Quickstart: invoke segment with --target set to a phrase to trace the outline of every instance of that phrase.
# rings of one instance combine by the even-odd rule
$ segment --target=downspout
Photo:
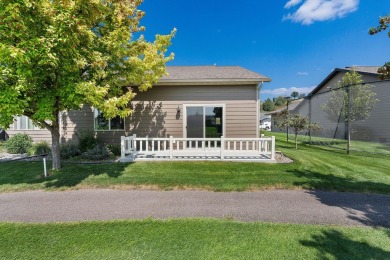
[[[264,82],[262,81],[258,84],[257,89],[257,114],[256,131],[256,138],[259,138],[259,134],[260,130],[259,126],[260,122],[260,115],[261,117],[260,109],[260,91],[263,86]]]

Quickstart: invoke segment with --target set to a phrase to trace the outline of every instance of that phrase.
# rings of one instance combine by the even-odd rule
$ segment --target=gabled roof
[[[217,83],[226,84],[236,84],[240,83],[249,84],[256,84],[262,82],[269,82],[272,80],[265,76],[247,69],[243,68],[239,66],[168,66],[166,67],[168,74],[159,80],[159,85],[164,84],[205,84],[210,83],[219,84]]]
[[[342,72],[347,72],[352,71],[354,70],[360,74],[373,75],[378,75],[378,72],[377,72],[380,67],[381,66],[350,66],[352,67],[341,68],[337,68],[332,71],[316,88],[314,88],[312,92],[307,95],[309,96],[314,94],[317,92],[333,78],[337,73]]]
[[[301,104],[303,100],[304,102],[304,98],[299,98],[301,99],[294,99],[289,101],[288,110],[288,111],[292,111],[300,104]],[[284,106],[279,108],[279,109],[272,111],[264,113],[266,115],[272,115],[280,112],[287,109],[287,105]]]

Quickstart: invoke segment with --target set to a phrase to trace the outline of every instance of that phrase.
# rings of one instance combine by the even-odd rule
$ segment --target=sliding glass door
[[[223,119],[224,115],[223,106],[205,105],[201,106],[186,106],[186,138],[220,138],[223,134]]]

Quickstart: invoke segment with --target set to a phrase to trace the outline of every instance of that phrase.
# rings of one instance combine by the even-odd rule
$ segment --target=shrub
[[[95,133],[92,131],[88,129],[84,129],[86,130],[81,130],[78,132],[79,144],[79,145],[81,152],[86,152],[86,151],[94,148],[99,143],[97,138],[95,137]]]
[[[42,141],[34,143],[33,144],[28,150],[28,154],[31,155],[39,155],[48,154],[52,151],[51,150],[50,146],[47,141]]]
[[[69,158],[81,155],[80,149],[79,149],[78,145],[69,143],[70,144],[62,144],[60,148],[60,153],[61,159],[69,159]]]
[[[8,153],[15,154],[19,154],[26,153],[28,150],[32,145],[32,139],[29,135],[25,134],[17,134],[13,136],[10,139],[5,142],[5,147]]]
[[[100,144],[98,145],[97,145],[93,148],[83,153],[82,154],[82,158],[88,160],[102,160],[107,159],[112,156],[112,154],[110,150],[107,147]]]
[[[113,155],[117,156],[121,156],[121,147],[120,145],[112,144],[111,145],[107,145],[107,148],[111,151]]]

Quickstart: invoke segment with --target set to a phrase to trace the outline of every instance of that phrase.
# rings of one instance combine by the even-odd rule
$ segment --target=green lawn
[[[390,259],[390,230],[382,228],[324,226],[236,222],[227,220],[189,219],[160,221],[148,219],[149,220],[48,224],[26,224],[0,223],[0,259],[7,259],[181,259]]]
[[[82,164],[64,164],[64,168],[45,179],[42,177],[43,169],[42,162],[22,162],[0,163],[0,192],[18,191],[38,189],[59,190],[73,188],[127,188],[131,187],[161,189],[203,189],[217,191],[235,191],[269,189],[277,188],[282,189],[295,189],[299,188],[329,190],[376,193],[390,194],[390,163],[389,156],[360,153],[353,153],[348,156],[345,151],[323,147],[315,147],[301,144],[296,151],[292,142],[287,143],[277,136],[277,149],[295,160],[293,164],[272,164],[225,162],[139,162],[127,164],[118,163],[94,165]]]

